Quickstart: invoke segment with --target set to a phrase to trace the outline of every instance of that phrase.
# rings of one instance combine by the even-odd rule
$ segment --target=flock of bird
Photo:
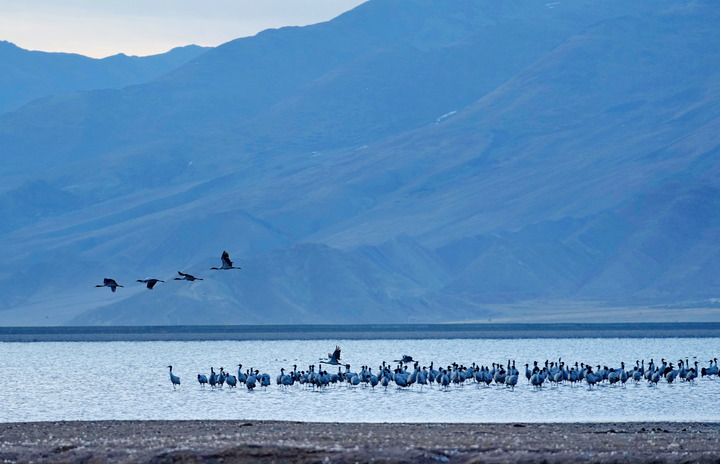
[[[210,270],[226,270],[241,269],[241,267],[234,266],[227,251],[223,251],[221,258],[221,267],[211,267]],[[118,287],[124,287],[123,285],[119,285],[116,280],[109,278],[104,278],[102,285],[96,285],[96,287],[109,287],[115,293]],[[157,283],[164,283],[164,280],[153,278],[141,279],[143,280],[138,279],[137,282],[146,284],[147,289],[152,290]],[[198,280],[204,280],[189,274],[178,271],[180,277],[176,277],[172,280],[183,280],[192,282]]]
[[[513,361],[483,365],[472,363],[469,367],[455,363],[437,369],[432,361],[429,366],[422,366],[408,354],[390,364],[384,361],[374,373],[370,366],[362,366],[358,372],[351,371],[351,366],[340,362],[341,349],[337,347],[326,359],[319,360],[318,365],[311,365],[305,370],[298,370],[296,364],[291,370],[281,369],[274,382],[278,385],[286,388],[295,385],[320,388],[343,384],[350,386],[388,387],[392,384],[401,389],[435,384],[442,388],[472,383],[488,387],[495,385],[514,389],[522,375]],[[639,361],[630,369],[622,361],[618,367],[598,366],[581,363],[567,364],[560,359],[556,362],[547,360],[542,365],[537,362],[526,364],[524,375],[527,383],[538,390],[546,384],[557,386],[567,384],[571,386],[585,384],[591,389],[600,385],[625,386],[627,382],[638,383],[645,381],[654,387],[660,382],[692,382],[699,376],[711,378],[718,377],[718,359],[713,358],[707,367],[698,368],[698,361],[691,364],[688,359],[678,361],[677,365],[663,359],[658,363],[651,359],[647,366],[644,361]],[[197,374],[197,380],[201,387],[222,388],[225,384],[232,389],[242,384],[249,390],[272,385],[271,375],[252,368],[244,370],[242,364],[238,364],[237,377],[222,367],[216,372],[212,367],[209,375]],[[180,378],[173,374],[170,364],[170,380],[174,388],[180,384]],[[336,374],[322,368],[322,364],[339,366]]]

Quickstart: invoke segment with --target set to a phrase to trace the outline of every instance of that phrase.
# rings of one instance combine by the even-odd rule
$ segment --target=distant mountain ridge
[[[174,48],[166,53],[143,57],[130,56],[119,54],[100,59],[96,59],[77,54],[67,53],[55,53],[25,50],[10,42],[0,40],[0,113],[13,110],[35,99],[49,96],[53,94],[109,88],[121,88],[129,85],[138,84],[157,78],[205,52],[208,48],[195,45]]]
[[[0,116],[0,145],[6,148],[0,195],[0,247],[6,251],[0,269],[0,324],[378,323],[480,320],[557,321],[641,320],[718,320],[720,180],[720,59],[712,45],[720,42],[715,4],[701,0],[641,2],[583,0],[555,3],[534,0],[494,1],[373,0],[325,24],[268,31],[216,47],[162,77],[138,86],[51,97]],[[112,295],[92,286],[105,276],[128,282],[149,276],[171,280],[179,269],[207,279],[195,283],[169,281],[151,290],[131,287]],[[209,271],[225,248],[244,269],[237,271]]]

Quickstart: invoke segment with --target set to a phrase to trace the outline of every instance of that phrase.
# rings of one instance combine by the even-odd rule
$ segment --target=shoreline
[[[720,423],[619,422],[607,423],[488,423],[457,424],[453,423],[324,423],[248,421],[116,421],[0,423],[0,461],[7,462],[216,462],[283,462],[298,463],[321,462],[367,462],[404,463],[536,462],[559,463],[584,462],[600,463],[613,462],[717,462],[720,456]]]
[[[74,327],[70,326],[38,327],[0,327],[0,342],[97,341],[178,341],[255,340],[306,340],[347,339],[362,340],[403,338],[408,339],[508,339],[531,338],[677,338],[720,337],[720,323],[716,322],[696,323],[547,323],[525,324],[502,323],[394,324],[318,325],[177,326],[116,326]]]

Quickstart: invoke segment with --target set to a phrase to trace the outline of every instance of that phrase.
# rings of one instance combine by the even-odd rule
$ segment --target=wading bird
[[[172,373],[172,365],[170,365],[166,367],[170,368],[169,369],[169,373],[170,379],[173,385],[174,390],[178,384],[179,386],[180,384],[180,378]]]

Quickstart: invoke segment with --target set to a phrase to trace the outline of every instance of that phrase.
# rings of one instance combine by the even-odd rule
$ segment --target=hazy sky
[[[165,52],[173,47],[190,44],[217,45],[239,37],[252,35],[264,29],[292,25],[306,25],[330,19],[364,2],[365,0],[58,0],[0,0],[0,39],[12,42],[23,48],[35,50],[73,52],[95,57],[102,57],[122,52],[131,55],[145,55]]]

